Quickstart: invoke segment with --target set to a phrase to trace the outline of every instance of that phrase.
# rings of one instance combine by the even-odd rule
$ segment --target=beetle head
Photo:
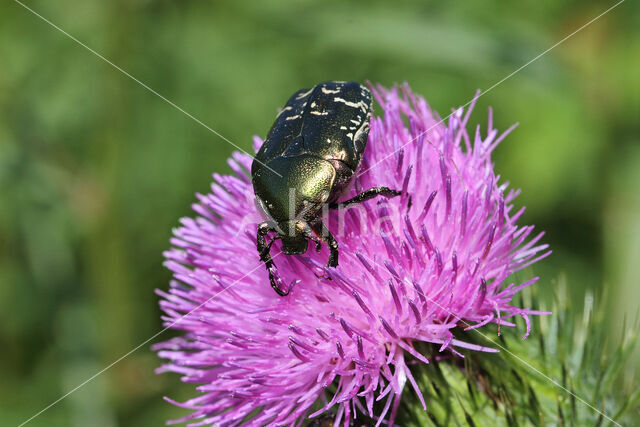
[[[285,254],[290,255],[298,255],[306,253],[308,247],[308,243],[305,230],[308,226],[301,220],[290,220],[279,223],[278,227],[283,233],[279,235],[282,242],[282,249]]]

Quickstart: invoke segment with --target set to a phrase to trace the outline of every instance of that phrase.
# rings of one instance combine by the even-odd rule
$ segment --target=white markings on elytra
[[[287,106],[281,110],[277,113],[276,118],[279,118],[285,111],[289,111],[293,109],[292,108],[291,106]]]
[[[324,116],[329,114],[329,112],[327,111],[323,112],[317,111],[311,111],[310,114]]]
[[[302,99],[303,98],[307,96],[312,92],[313,88],[310,88],[307,92],[299,94],[296,98],[296,100]]]
[[[343,130],[347,130],[347,127],[345,126],[340,126],[340,129]]]
[[[358,140],[361,136],[364,133],[368,131],[369,127],[369,121],[367,120],[365,120],[355,134],[354,140]]]
[[[299,115],[293,115],[295,116],[286,117],[285,119],[286,121],[298,119],[301,116]]]
[[[359,108],[364,112],[368,111],[367,110],[367,105],[364,101],[360,101],[356,103],[355,102],[351,102],[339,97],[334,97],[334,101],[336,102],[340,102],[350,107],[355,108]]]
[[[334,97],[334,101],[343,103],[349,107],[358,108],[362,105],[359,104],[362,104],[362,101],[361,101],[357,103],[351,102],[339,97]]]
[[[322,87],[321,90],[324,94],[333,94],[340,93],[341,91],[340,89],[336,89],[334,90],[325,88],[327,87]]]

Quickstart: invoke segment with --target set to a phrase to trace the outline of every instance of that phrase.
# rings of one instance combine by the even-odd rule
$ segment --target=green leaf
[[[423,392],[427,407],[427,416],[413,393],[405,393],[397,425],[467,425],[471,426],[516,425],[627,425],[640,408],[640,390],[637,385],[623,387],[623,382],[629,383],[627,371],[628,363],[637,342],[638,331],[637,324],[625,333],[622,342],[613,348],[604,321],[603,304],[594,309],[593,295],[586,295],[584,309],[569,304],[562,286],[549,307],[554,314],[531,322],[535,328],[530,337],[523,341],[519,331],[502,328],[498,337],[496,325],[461,333],[460,339],[477,344],[490,345],[501,350],[497,354],[464,351],[465,359],[452,358],[428,365],[418,364],[411,370]],[[435,347],[424,344],[415,344],[422,353],[433,359],[438,353]],[[527,295],[525,304],[539,310],[537,295]]]

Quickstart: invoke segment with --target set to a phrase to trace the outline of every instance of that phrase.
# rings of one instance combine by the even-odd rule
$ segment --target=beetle
[[[387,197],[399,196],[401,192],[384,187],[371,188],[341,203],[336,202],[350,183],[360,163],[366,146],[372,110],[372,98],[369,89],[355,82],[329,81],[294,93],[276,118],[263,144],[255,156],[251,169],[252,181],[257,203],[269,219],[259,224],[257,232],[257,248],[261,261],[265,263],[272,288],[281,296],[286,296],[290,291],[280,289],[273,278],[275,266],[270,253],[271,245],[279,238],[282,242],[282,253],[289,255],[305,254],[310,240],[315,242],[317,252],[321,249],[322,242],[326,243],[330,251],[327,267],[338,267],[338,243],[319,216],[323,208],[335,209],[365,201],[380,195]],[[272,232],[278,233],[268,245],[265,236]]]

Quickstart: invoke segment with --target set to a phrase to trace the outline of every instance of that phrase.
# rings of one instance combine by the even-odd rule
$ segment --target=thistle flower
[[[329,213],[328,224],[340,243],[340,265],[336,268],[326,268],[327,249],[302,256],[280,255],[280,241],[271,250],[282,281],[297,281],[288,297],[275,295],[256,249],[256,226],[263,218],[256,207],[249,174],[252,157],[235,152],[229,163],[235,174],[229,177],[215,174],[211,194],[198,196],[195,219],[183,218],[164,257],[175,278],[168,292],[159,291],[165,326],[184,331],[184,335],[154,346],[160,357],[169,360],[158,372],[172,371],[181,374],[185,382],[196,383],[199,396],[182,403],[170,401],[194,412],[176,422],[199,420],[191,425],[297,425],[305,418],[333,411],[336,422],[348,425],[358,410],[378,420],[393,422],[405,386],[410,386],[427,408],[407,361],[431,362],[413,347],[419,341],[436,344],[439,350],[461,355],[456,348],[490,352],[496,350],[455,339],[455,331],[480,327],[492,322],[502,326],[516,326],[506,319],[519,315],[525,319],[527,336],[530,331],[528,315],[541,313],[510,304],[513,296],[538,278],[517,284],[506,281],[510,275],[547,255],[547,245],[538,245],[542,232],[531,239],[533,226],[518,227],[516,223],[524,209],[516,211],[512,204],[519,191],[509,190],[494,172],[490,154],[511,129],[499,136],[490,113],[486,136],[482,138],[479,126],[471,138],[466,129],[473,103],[466,112],[459,108],[444,123],[425,101],[406,86],[389,90],[379,86],[373,90],[383,114],[374,116],[362,165],[345,199],[364,189],[380,185],[403,190],[402,197],[365,202],[356,209]],[[374,414],[374,402],[382,400],[379,412]],[[263,141],[255,137],[256,150]]]

